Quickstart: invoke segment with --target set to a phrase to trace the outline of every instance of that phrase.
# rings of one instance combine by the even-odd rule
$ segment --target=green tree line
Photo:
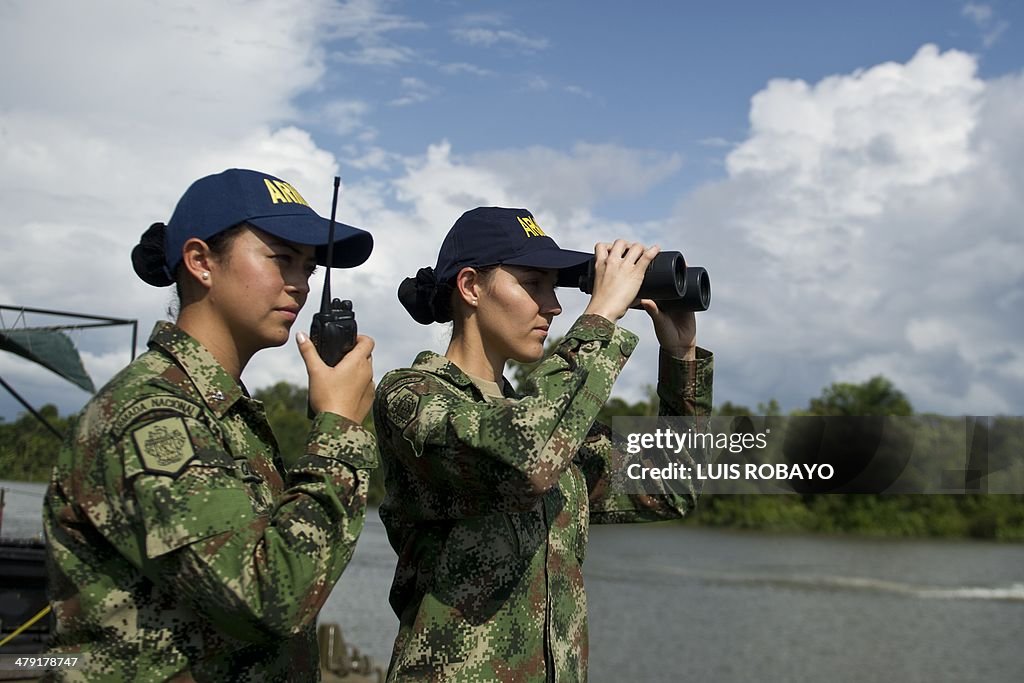
[[[856,534],[879,536],[967,537],[1005,540],[1024,540],[1024,495],[1010,494],[842,494],[766,495],[722,495],[705,497],[690,523],[744,529]],[[791,417],[838,416],[860,419],[885,416],[907,417],[915,415],[909,400],[886,378],[878,375],[861,384],[833,383],[809,402],[807,408],[790,412]],[[924,490],[915,480],[915,465],[929,457],[929,474],[942,469],[935,464],[942,463],[949,472],[964,468],[964,419],[922,414],[918,423],[928,428],[918,432],[914,452],[921,455],[918,463],[903,456],[898,464],[911,489]],[[1010,473],[1013,491],[1024,490],[1023,460],[1024,438],[1019,419],[995,418],[990,422],[974,424],[974,432],[985,432],[990,472]],[[726,402],[714,411],[721,416],[780,415],[777,403],[773,400],[754,411]],[[900,427],[908,423],[889,422],[890,442],[901,445]],[[888,456],[908,455],[897,451]]]
[[[695,513],[683,523],[720,527],[790,532],[844,533],[889,536],[967,537],[1024,541],[1024,496],[1007,494],[920,495],[904,494],[848,494],[836,495],[810,493],[782,495],[704,495]],[[46,482],[60,446],[59,439],[27,413],[10,422],[0,421],[0,479]],[[804,409],[792,411],[789,416],[914,416],[909,400],[888,379],[878,376],[860,384],[833,383],[812,399]],[[310,423],[306,415],[306,389],[282,382],[255,392],[253,397],[263,402],[282,452],[300,452],[304,447]],[[657,394],[649,387],[647,399],[631,403],[615,396],[609,399],[598,418],[609,425],[614,416],[656,416],[658,409]],[[923,448],[940,454],[944,445],[954,440],[957,418],[928,416],[929,431]],[[995,460],[991,467],[1022,469],[1024,444],[1016,431],[1010,430],[1011,442],[991,444]],[[782,416],[777,400],[772,399],[752,409],[726,401],[715,408],[716,416]],[[47,404],[40,411],[59,431],[66,432],[73,427],[75,416],[59,416],[55,407]],[[382,468],[376,469],[371,476],[370,504],[380,503],[384,493]],[[509,369],[512,380],[520,386],[531,366],[514,365]],[[364,425],[373,431],[372,415]]]

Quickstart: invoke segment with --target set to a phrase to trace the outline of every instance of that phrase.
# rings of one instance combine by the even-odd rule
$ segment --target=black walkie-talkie
[[[334,191],[329,230],[329,240],[326,253],[326,269],[320,311],[313,316],[309,336],[322,360],[330,366],[334,366],[355,346],[357,334],[357,326],[351,300],[331,299],[331,266],[333,258],[334,235],[340,179],[337,175],[334,179]],[[308,415],[312,418],[314,414],[310,406]]]

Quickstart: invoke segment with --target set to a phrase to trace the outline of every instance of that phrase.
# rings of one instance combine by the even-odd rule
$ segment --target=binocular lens
[[[710,304],[711,289],[709,276],[705,268],[688,266],[680,251],[665,251],[658,254],[648,266],[638,294],[638,298],[660,301],[675,301],[686,310],[697,311],[706,311]],[[578,276],[578,286],[580,290],[588,294],[592,293],[595,274],[595,263],[592,258],[587,265],[586,272]],[[573,278],[577,276],[568,274]]]
[[[642,284],[638,293],[638,298],[645,299],[662,300],[679,299],[683,297],[686,291],[687,283],[686,273],[687,269],[683,255],[677,251],[660,252],[648,266]]]
[[[686,273],[686,279],[685,294],[682,298],[682,304],[687,310],[698,311],[706,311],[710,305],[711,295],[711,288],[709,275],[704,267],[688,267]]]

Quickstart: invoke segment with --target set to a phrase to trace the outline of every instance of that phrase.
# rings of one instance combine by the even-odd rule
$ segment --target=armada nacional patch
[[[176,475],[188,461],[194,457],[195,453],[189,433],[183,419],[178,416],[157,421],[137,429],[131,434],[143,466],[147,470],[159,474]]]
[[[202,413],[202,409],[194,403],[185,399],[173,396],[159,395],[149,396],[138,400],[122,409],[111,425],[111,430],[116,434],[122,434],[131,423],[148,412],[160,410],[180,414],[194,418],[199,418]]]

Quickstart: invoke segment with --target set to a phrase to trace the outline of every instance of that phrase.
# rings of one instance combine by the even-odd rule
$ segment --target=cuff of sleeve
[[[328,412],[322,412],[315,417],[307,443],[306,454],[341,460],[356,469],[375,469],[378,464],[375,436],[360,425],[343,416]]]
[[[590,341],[594,340],[607,341],[612,338],[616,328],[616,325],[602,316],[591,314],[581,315],[566,334],[565,337],[575,339],[582,341]]]
[[[714,360],[712,352],[697,346],[695,360],[687,361],[673,357],[662,348],[659,353],[659,393],[663,398],[680,399],[685,403],[702,405],[706,402],[710,408],[710,395],[713,378],[713,366]]]
[[[564,337],[582,342],[597,341],[604,343],[610,343],[618,346],[623,356],[628,358],[636,347],[639,339],[635,334],[601,316],[592,314],[584,314],[578,319]]]

